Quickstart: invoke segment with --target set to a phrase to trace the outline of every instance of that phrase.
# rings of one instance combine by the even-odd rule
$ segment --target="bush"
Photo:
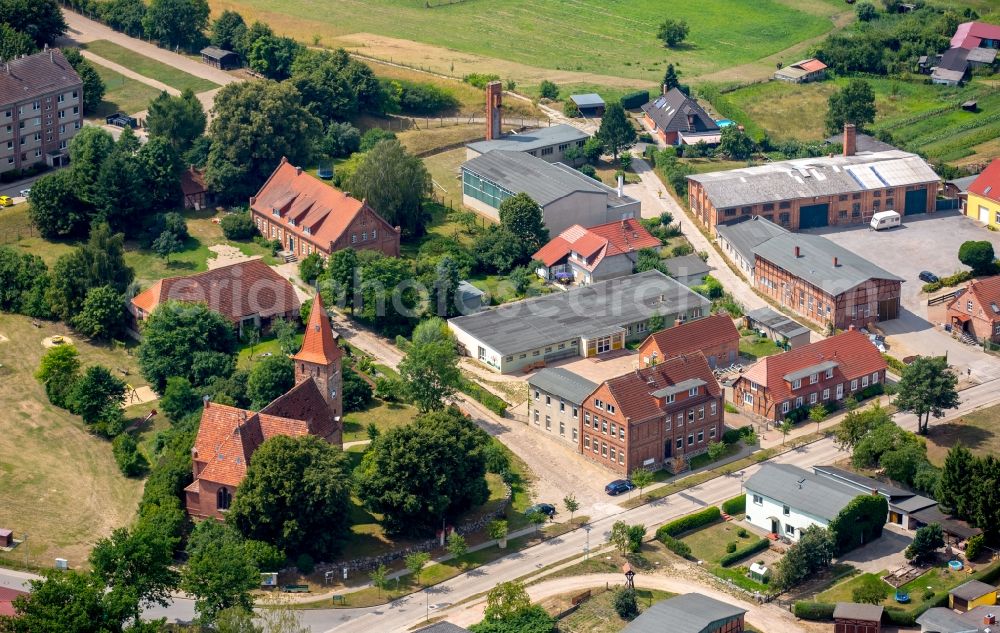
[[[731,516],[745,513],[746,503],[746,495],[741,495],[724,501],[721,506],[722,511]]]
[[[463,379],[459,387],[460,391],[471,397],[497,415],[502,417],[506,414],[507,403],[500,398],[479,385],[471,381]]]
[[[399,379],[384,376],[376,378],[374,395],[380,399],[387,402],[400,402],[405,401],[405,384]]]
[[[736,549],[729,551],[727,545],[727,554],[720,558],[719,564],[724,567],[728,566],[736,562],[744,559],[756,553],[764,550],[768,548],[770,543],[768,539],[760,537],[757,541],[745,547]],[[734,546],[734,543],[729,544]]]
[[[623,108],[628,109],[634,109],[640,107],[649,101],[649,94],[647,90],[639,90],[625,94],[621,97],[620,102]]]
[[[922,599],[925,601],[932,599],[934,597],[935,593],[932,589],[928,588],[929,589],[925,589],[922,595]]]
[[[139,452],[137,444],[132,436],[126,433],[122,433],[113,440],[112,445],[113,454],[120,471],[127,477],[134,477],[139,476],[145,473],[148,467],[148,462],[144,456]]]
[[[220,226],[226,238],[232,240],[249,240],[257,233],[257,229],[249,212],[245,212],[233,213],[225,215],[220,222]]]
[[[487,84],[493,81],[499,81],[500,79],[499,75],[483,73],[471,73],[463,76],[462,81],[480,89],[485,89]]]
[[[735,444],[740,441],[741,437],[739,430],[733,429],[725,431],[722,437],[722,441],[726,444]]]
[[[639,613],[638,605],[634,589],[622,588],[615,591],[613,598],[613,605],[618,616],[625,620],[633,620]]]
[[[689,545],[671,536],[663,534],[665,535],[657,535],[657,538],[672,552],[684,558],[690,557],[691,553],[691,549]]]
[[[677,536],[684,533],[716,522],[721,519],[721,512],[719,508],[715,506],[711,506],[698,512],[682,517],[664,525],[657,529],[656,534],[656,538],[662,541],[663,535],[672,536]]]
[[[539,87],[539,91],[540,97],[552,100],[558,99],[559,89],[555,83],[548,80],[543,80]]]
[[[972,560],[978,557],[982,550],[984,543],[984,534],[978,534],[968,539],[965,553],[968,560]]]
[[[354,370],[348,369],[343,372],[343,383],[342,387],[343,399],[343,407],[345,413],[363,410],[371,403],[373,396],[373,391],[369,383],[362,378]]]
[[[298,556],[296,560],[296,566],[301,573],[305,575],[311,574],[315,569],[315,562],[311,555],[303,553]]]
[[[900,360],[893,357],[886,353],[882,354],[882,355],[887,364],[892,371],[901,376],[906,367],[906,365]]]
[[[458,100],[450,93],[432,84],[416,83],[405,81],[394,81],[390,82],[399,88],[399,102],[401,111],[405,113],[427,115],[456,109],[459,104]]]
[[[865,388],[861,391],[859,400],[866,400],[885,393],[885,386],[881,383],[877,383]]]
[[[832,620],[835,604],[814,602],[810,601],[799,601],[794,604],[793,611],[794,615],[801,619],[817,621],[823,621]]]
[[[727,543],[726,548],[726,552],[729,553],[734,553],[737,549],[737,543],[735,541]]]
[[[744,528],[742,527],[737,529],[737,536],[741,538],[748,538],[749,534],[749,532]]]
[[[885,611],[891,623],[897,626],[904,627],[911,627],[915,625],[917,614],[910,611],[892,607],[887,607]],[[944,597],[948,597],[946,593]]]
[[[927,293],[934,292],[943,288],[956,286],[966,282],[973,278],[973,273],[970,271],[961,271],[950,276],[940,278],[938,282],[925,284],[921,289]]]

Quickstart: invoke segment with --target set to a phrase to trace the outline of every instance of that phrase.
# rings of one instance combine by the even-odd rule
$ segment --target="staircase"
[[[283,258],[284,263],[293,263],[297,262],[297,257],[293,252],[289,251],[281,251],[278,255]]]

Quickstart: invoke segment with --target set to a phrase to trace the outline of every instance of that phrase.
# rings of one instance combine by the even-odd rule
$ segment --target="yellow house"
[[[966,208],[966,214],[987,226],[1000,229],[1000,159],[995,159],[976,179],[968,188],[968,198]]]
[[[965,612],[980,606],[992,606],[997,604],[997,588],[977,580],[973,580],[960,585],[949,592],[949,607],[954,610]]]

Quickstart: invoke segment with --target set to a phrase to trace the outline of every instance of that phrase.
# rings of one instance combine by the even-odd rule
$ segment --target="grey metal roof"
[[[595,186],[606,193],[608,197],[607,203],[609,207],[613,207],[633,204],[639,201],[627,195],[618,195],[617,189],[609,186],[598,180],[594,179],[589,176],[570,166],[560,162],[556,162],[549,165],[561,170],[573,178],[582,181],[587,185]]]
[[[837,244],[817,235],[791,233],[770,238],[753,249],[754,254],[787,271],[791,274],[835,296],[872,279],[904,281],[902,279]],[[834,267],[834,257],[838,263]],[[799,253],[796,257],[796,247]]]
[[[864,133],[857,133],[855,141],[856,152],[877,152],[897,150],[898,148],[890,144]],[[843,144],[843,134],[838,134],[825,139],[825,143],[830,144]]]
[[[468,629],[455,625],[446,621],[442,621],[420,629],[418,629],[413,633],[471,633]]]
[[[642,111],[654,121],[659,129],[668,132],[678,131],[689,132],[719,132],[720,128],[716,123],[694,99],[690,98],[678,89],[673,87],[667,94],[658,95],[641,107]]]
[[[788,464],[764,463],[760,469],[747,480],[745,487],[747,491],[760,494],[775,500],[797,511],[826,520],[833,520],[849,502],[859,495],[855,489],[831,479]]]
[[[699,387],[707,385],[707,382],[698,378],[690,378],[679,382],[659,390],[653,391],[650,395],[658,398],[667,397],[685,392],[693,388]]]
[[[746,610],[699,593],[689,593],[680,595],[658,602],[645,610],[623,629],[623,633],[702,633],[715,629],[714,625],[745,614]]]
[[[460,280],[457,287],[457,291],[466,296],[477,297],[481,297],[486,293],[466,280]]]
[[[949,592],[952,595],[967,601],[979,598],[990,593],[996,593],[997,587],[985,583],[977,580],[971,580],[956,587]]]
[[[783,378],[788,381],[801,380],[815,373],[817,374],[839,366],[839,361],[827,360],[795,371],[784,375]]]
[[[775,236],[790,233],[786,229],[759,216],[754,216],[737,224],[725,225],[717,225],[716,229],[719,236],[726,241],[748,262],[754,262],[753,248]]]
[[[504,150],[522,152],[531,151],[550,146],[587,139],[589,135],[575,127],[567,124],[561,124],[548,127],[531,130],[520,133],[513,133],[507,134],[498,139],[473,142],[465,146],[482,154],[497,150]]]
[[[937,502],[933,499],[914,494],[913,496],[902,500],[890,502],[890,507],[908,513],[913,513],[937,505]]]
[[[584,93],[586,94],[572,95],[570,97],[571,99],[577,106],[582,108],[587,107],[598,107],[606,105],[604,101],[597,93]]]
[[[978,175],[970,175],[947,181],[946,182],[956,187],[960,193],[964,193],[968,191],[968,187],[978,178]]]
[[[667,316],[698,308],[707,313],[710,302],[678,282],[658,271],[648,271],[503,305],[472,315],[455,317],[449,320],[450,325],[465,332],[501,354],[508,355],[536,349],[554,343],[576,339],[596,329],[634,323],[648,318],[657,312]]]
[[[997,59],[998,50],[994,48],[977,47],[973,49],[969,49],[966,56],[967,62],[972,62],[986,64],[991,64]]]
[[[917,155],[899,150],[858,154],[850,156],[813,157],[773,162],[765,165],[691,175],[687,179],[701,184],[713,206],[717,209],[857,192],[888,187],[896,187],[937,182],[939,178],[925,161]]]
[[[818,474],[826,476],[856,488],[861,494],[869,494],[872,490],[876,490],[881,494],[891,499],[896,498],[909,498],[915,496],[915,493],[893,485],[881,482],[873,478],[869,477],[834,466],[827,466],[813,466],[813,471]]]
[[[226,56],[231,55],[236,55],[235,52],[224,49],[214,46],[209,46],[201,49],[200,54],[215,59],[221,59]]]
[[[663,263],[672,277],[681,277],[694,276],[708,273],[710,269],[706,262],[696,255],[687,255],[663,260]]]
[[[964,74],[968,67],[967,57],[970,51],[967,49],[955,47],[949,49],[942,54],[941,59],[938,63],[937,68],[941,70],[960,72]]]
[[[916,623],[920,625],[922,631],[932,631],[938,633],[980,633],[982,620],[978,618],[974,619],[967,614],[958,614],[947,608],[941,607],[934,607],[926,611],[916,619]]]
[[[608,195],[607,187],[600,186],[595,180],[577,172],[582,178],[570,173],[571,169],[561,169],[557,166],[544,160],[524,153],[502,150],[494,150],[466,161],[462,166],[463,171],[469,171],[511,192],[527,194],[542,207],[576,192]]]
[[[580,405],[592,393],[598,388],[597,384],[564,368],[556,367],[542,369],[529,378],[527,382],[532,387],[561,398],[574,404]]]
[[[967,522],[945,514],[937,505],[934,505],[911,513],[912,518],[922,524],[926,525],[937,523],[945,533],[961,538],[966,539],[982,533],[981,529],[972,526]]]
[[[957,84],[963,81],[965,77],[965,71],[961,70],[951,70],[939,67],[933,70],[931,76],[934,79],[953,82]]]
[[[788,338],[792,338],[803,333],[808,333],[810,330],[784,315],[768,307],[764,307],[750,311],[745,315],[752,320]]]
[[[853,603],[852,602],[837,602],[833,614],[834,619],[847,619],[871,622],[880,622],[885,609],[879,605]]]

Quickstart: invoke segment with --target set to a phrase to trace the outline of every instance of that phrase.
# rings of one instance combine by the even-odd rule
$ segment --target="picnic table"
[[[286,593],[307,593],[310,591],[308,585],[304,584],[290,584],[282,586],[282,591]]]

